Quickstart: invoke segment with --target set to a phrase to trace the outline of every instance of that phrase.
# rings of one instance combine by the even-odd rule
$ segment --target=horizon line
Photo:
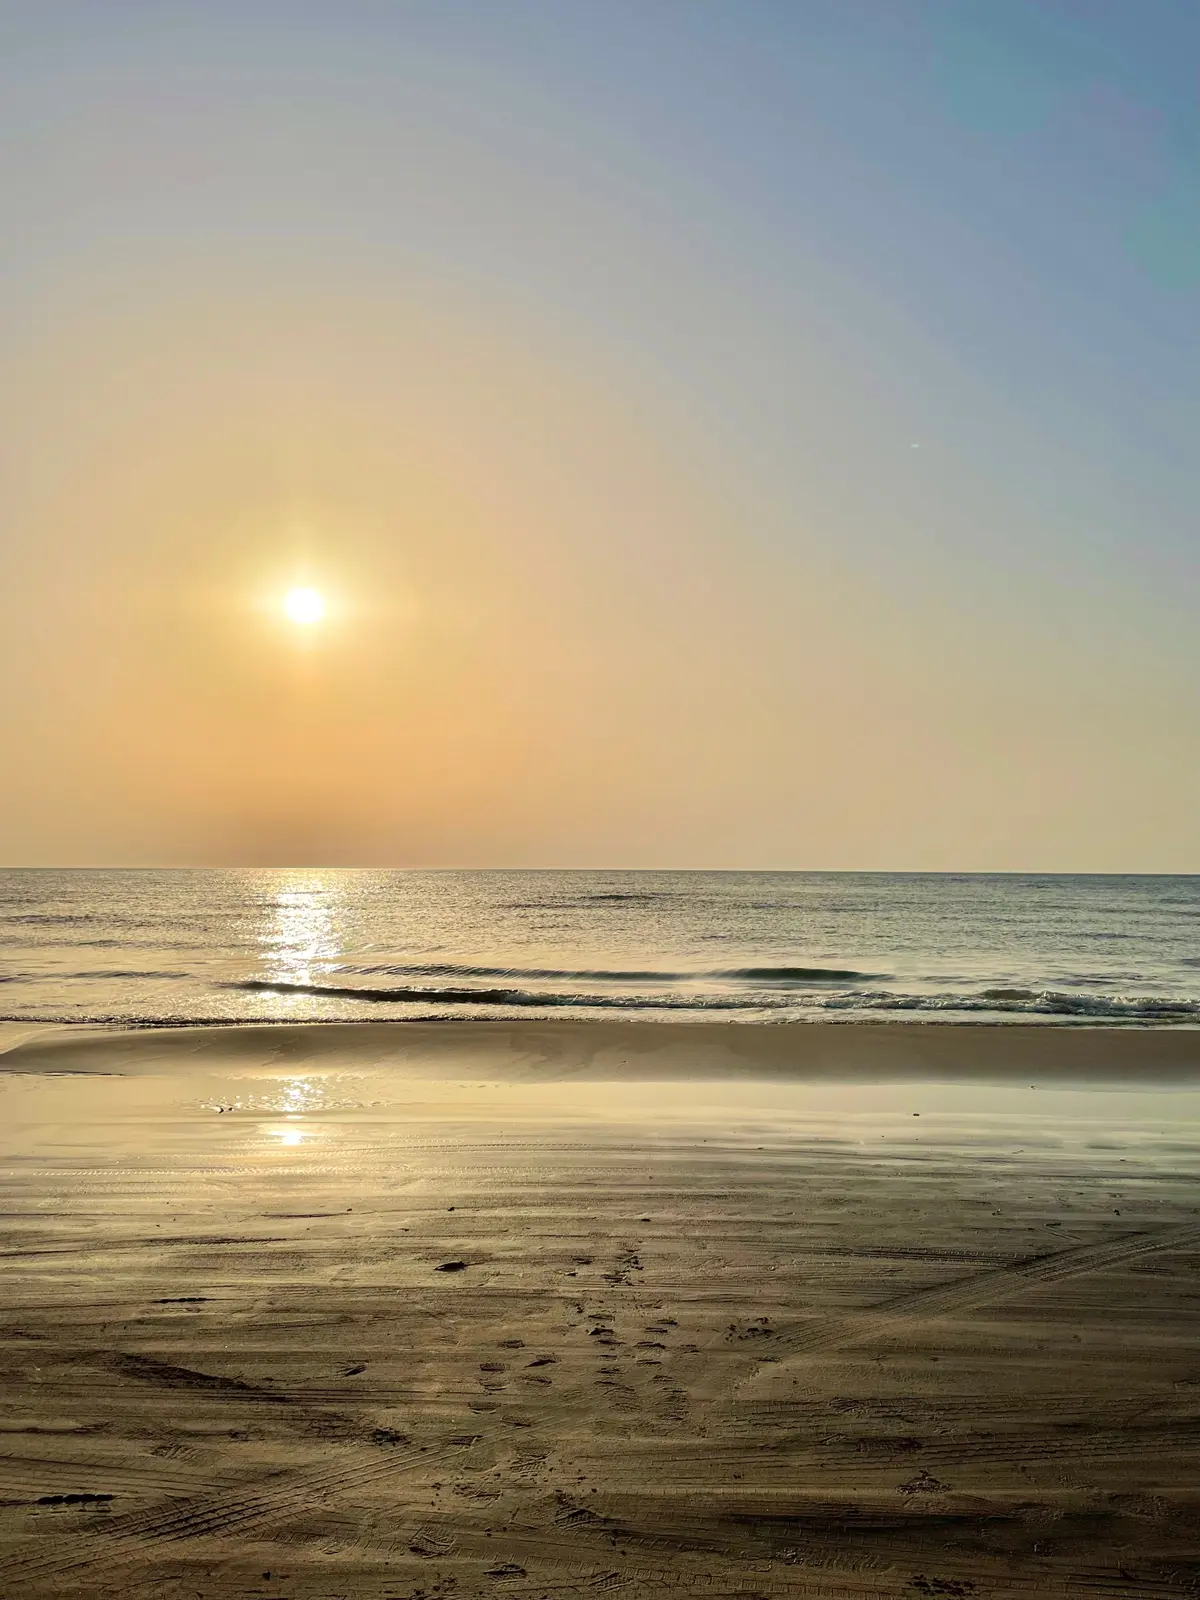
[[[331,863],[299,862],[271,864],[192,862],[124,863],[36,862],[0,864],[0,872],[334,872],[618,874],[664,875],[669,874],[771,876],[879,876],[898,877],[1187,878],[1200,877],[1200,870],[1157,869],[951,868],[661,866],[657,867],[601,865],[569,866],[468,865],[464,864],[412,865],[373,863]]]

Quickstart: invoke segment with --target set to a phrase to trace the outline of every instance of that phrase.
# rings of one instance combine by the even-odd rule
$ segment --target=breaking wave
[[[811,1020],[833,1013],[913,1013],[949,1021],[957,1014],[975,1020],[1011,1015],[1063,1020],[1144,1023],[1200,1022],[1200,1001],[1162,996],[1089,995],[1017,988],[990,989],[971,993],[953,992],[921,993],[842,987],[834,993],[815,989],[799,992],[588,992],[490,986],[395,985],[386,987],[297,982],[269,979],[246,979],[221,986],[249,993],[303,995],[321,999],[403,1006],[422,1005],[556,1011],[691,1012],[757,1013]],[[756,974],[773,969],[749,969]]]
[[[1010,1014],[1098,1021],[1163,1022],[1200,1021],[1200,1002],[1188,999],[1158,996],[1083,995],[1049,990],[998,989],[972,993],[905,994],[888,992],[848,994],[831,1004],[873,1011],[987,1014]]]
[[[404,987],[371,988],[268,980],[243,980],[225,986],[243,991],[309,995],[313,997],[395,1004],[473,1005],[498,1007],[651,1010],[685,1010],[698,1011],[762,1009],[761,999],[714,996],[587,994],[494,988]]]

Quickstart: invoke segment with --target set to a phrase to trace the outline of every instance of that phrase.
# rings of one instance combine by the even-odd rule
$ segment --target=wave
[[[795,966],[766,966],[730,969],[703,975],[717,978],[736,979],[748,981],[809,983],[816,982],[855,982],[864,981],[880,975],[847,969]]]
[[[760,1009],[771,1002],[722,996],[677,996],[595,995],[572,993],[540,992],[518,989],[395,987],[381,988],[293,983],[268,980],[241,980],[223,986],[243,991],[306,995],[319,998],[346,999],[375,1003],[479,1005],[530,1008],[578,1008],[660,1010],[729,1010]]]
[[[28,936],[21,936],[0,932],[0,946],[12,946],[21,949],[114,949],[118,950],[147,949],[157,951],[195,951],[208,953],[209,947],[195,941],[127,938],[59,938],[33,943]]]
[[[197,1013],[193,1016],[169,1016],[159,1013],[96,1012],[85,1015],[50,1011],[0,1014],[0,1023],[48,1025],[59,1027],[107,1027],[150,1030],[258,1026],[286,1026],[297,1022],[295,1018]],[[304,1026],[336,1026],[341,1019],[324,1017],[303,1018]]]
[[[1023,1015],[1118,1021],[1200,1021],[1200,1001],[1181,997],[1084,995],[1055,991],[1013,989],[985,990],[972,995],[948,993],[923,995],[885,993],[848,995],[847,1003],[864,1010],[1019,1014]]]
[[[246,993],[394,1005],[401,1010],[416,1006],[430,1008],[418,1014],[421,1021],[453,1020],[467,1006],[496,1021],[515,1010],[579,1015],[617,1011],[650,1017],[667,1013],[686,1013],[696,1017],[727,1016],[744,1024],[837,1022],[850,1026],[872,1019],[911,1017],[913,1024],[974,1025],[1010,1019],[1061,1026],[1200,1026],[1200,1001],[1162,997],[1080,996],[1055,992],[1005,991],[1006,999],[994,994],[917,994],[880,991],[846,991],[836,995],[809,993],[799,996],[756,997],[558,993],[505,989],[423,987],[368,989],[332,985],[276,983],[250,980],[220,986]],[[191,1014],[153,1010],[65,1010],[34,1006],[0,1014],[0,1022],[88,1025],[103,1024],[134,1028],[343,1021],[346,1013],[271,1015],[246,1010],[213,1014],[198,1008]]]
[[[800,966],[768,966],[696,971],[651,969],[627,970],[592,968],[537,968],[439,963],[414,964],[338,965],[330,971],[361,976],[492,978],[639,983],[678,983],[711,980],[776,983],[860,982],[880,975],[855,970]]]
[[[115,970],[81,970],[58,973],[53,980],[58,983],[71,983],[97,981],[135,982],[144,980],[151,981],[188,981],[196,976],[190,972],[143,969]],[[10,972],[0,974],[0,983],[15,983],[33,986],[45,984],[45,975],[26,971]]]
[[[300,994],[321,998],[401,1005],[441,1004],[531,1009],[618,1009],[630,1011],[754,1011],[818,1013],[831,1011],[1008,1014],[1104,1020],[1180,1021],[1200,1019],[1200,1001],[1177,997],[1089,995],[1015,988],[991,989],[969,994],[947,992],[919,994],[880,990],[846,989],[835,995],[817,993],[737,996],[717,993],[668,994],[596,993],[541,991],[518,987],[399,986],[379,987],[295,983],[284,980],[248,979],[221,986],[246,992]]]
[[[673,897],[663,892],[655,891],[640,891],[638,892],[596,892],[582,897],[583,903],[629,903],[650,902]]]
[[[67,914],[35,913],[0,913],[0,922],[19,925],[40,926],[72,926],[96,922],[102,920],[100,913],[83,912]]]
[[[678,898],[666,891],[654,892],[644,891],[640,892],[606,892],[589,894],[570,899],[545,898],[540,900],[505,902],[501,908],[507,910],[536,910],[540,911],[585,910],[595,905],[653,903]]]
[[[114,969],[110,970],[81,970],[63,974],[63,979],[67,981],[96,980],[138,981],[143,980],[170,980],[185,981],[194,977],[194,973],[183,971],[144,969]]]
[[[423,964],[339,965],[331,969],[336,972],[365,976],[406,976],[484,978],[524,978],[542,980],[580,980],[626,982],[680,982],[699,975],[658,970],[637,970],[534,968],[438,963]]]

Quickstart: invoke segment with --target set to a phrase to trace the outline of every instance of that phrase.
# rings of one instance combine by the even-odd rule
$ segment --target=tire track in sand
[[[371,1461],[327,1466],[306,1471],[285,1471],[257,1481],[258,1489],[227,1489],[104,1520],[103,1526],[58,1543],[53,1551],[39,1551],[7,1564],[0,1574],[5,1582],[22,1584],[62,1577],[84,1566],[106,1574],[146,1554],[146,1545],[223,1535],[294,1514],[311,1504],[415,1466],[431,1466],[471,1447],[474,1438],[459,1437],[439,1443],[388,1449]]]
[[[918,1322],[935,1320],[1002,1301],[1029,1288],[1054,1284],[1077,1276],[1119,1266],[1157,1252],[1200,1245],[1200,1227],[1192,1226],[1152,1234],[1140,1233],[1031,1258],[939,1286],[911,1291],[858,1313],[810,1321],[776,1331],[767,1360],[759,1359],[751,1371],[731,1386],[735,1392],[759,1378],[765,1370],[784,1368],[799,1357],[820,1354],[883,1337]]]

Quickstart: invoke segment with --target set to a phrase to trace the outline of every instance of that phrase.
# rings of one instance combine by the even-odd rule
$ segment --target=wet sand
[[[1200,1033],[1175,1030],[896,1027],[718,1028],[567,1024],[49,1032],[17,1039],[0,1059],[4,1403],[0,1427],[0,1595],[388,1597],[729,1594],[781,1596],[1194,1596],[1200,1591]]]

